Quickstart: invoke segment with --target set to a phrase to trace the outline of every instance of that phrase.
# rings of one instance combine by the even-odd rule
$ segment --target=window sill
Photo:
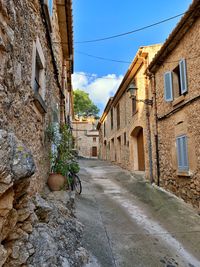
[[[175,106],[184,101],[185,100],[185,96],[183,95],[180,96],[173,101],[172,104],[174,106]]]
[[[192,176],[190,175],[192,174],[188,171],[178,171],[176,172],[177,176],[188,177]]]
[[[40,113],[44,114],[47,113],[47,107],[44,101],[39,93],[35,92],[33,98],[34,96],[34,103],[37,108],[40,112]]]

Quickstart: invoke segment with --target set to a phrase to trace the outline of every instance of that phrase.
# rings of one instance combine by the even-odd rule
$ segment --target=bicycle
[[[82,186],[81,181],[78,175],[75,173],[70,169],[68,172],[67,178],[70,190],[73,191],[75,190],[77,194],[79,194],[80,195],[82,191]]]

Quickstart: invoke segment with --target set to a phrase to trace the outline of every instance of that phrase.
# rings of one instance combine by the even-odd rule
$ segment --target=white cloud
[[[109,74],[105,76],[98,78],[96,74],[87,74],[83,72],[77,72],[79,73],[74,73],[72,77],[72,82],[73,88],[74,90],[78,89],[83,90],[88,93],[93,102],[98,106],[105,106],[109,98],[114,95],[120,84],[123,78],[123,76],[122,75],[118,76],[114,74]]]

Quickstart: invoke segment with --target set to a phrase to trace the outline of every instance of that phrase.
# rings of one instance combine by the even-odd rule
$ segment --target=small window
[[[96,137],[93,137],[93,142],[96,142]]]
[[[136,113],[137,109],[136,100],[136,96],[133,96],[131,100],[132,102],[132,115],[134,115]]]
[[[31,85],[33,89],[35,94],[34,95],[35,101],[34,101],[37,107],[41,113],[45,113],[47,112],[47,108],[45,102],[46,86],[45,67],[45,58],[43,52],[42,47],[40,43],[38,37],[36,41],[36,42],[33,43],[33,47],[32,66],[32,72]]]
[[[106,135],[106,125],[104,121],[104,138]]]
[[[111,129],[113,129],[113,107],[111,110]]]
[[[120,105],[118,104],[116,109],[117,117],[117,129],[121,128],[120,127]]]
[[[35,92],[39,93],[41,96],[42,92],[42,87],[41,85],[42,81],[42,77],[43,65],[42,65],[37,49],[36,52],[35,67],[35,72],[34,87]]]
[[[178,170],[181,171],[188,171],[189,169],[188,151],[187,137],[186,135],[183,135],[176,138],[177,161],[178,161]]]
[[[126,132],[124,132],[124,145],[126,145]]]

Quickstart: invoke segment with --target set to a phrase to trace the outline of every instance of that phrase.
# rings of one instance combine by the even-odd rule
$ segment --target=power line
[[[144,30],[155,26],[169,21],[179,17],[187,13],[189,11],[182,13],[168,18],[152,24],[135,29],[130,31],[119,34],[114,35],[106,37],[96,39],[80,41],[73,42],[78,44],[83,43],[91,43],[103,41],[124,36],[127,35],[129,35],[137,32],[142,31]]]
[[[119,60],[106,58],[98,56],[90,55],[92,54],[87,54],[87,53],[75,50],[75,53],[83,55],[94,58],[106,61],[108,61],[120,63],[130,64],[131,62],[129,61]]]

